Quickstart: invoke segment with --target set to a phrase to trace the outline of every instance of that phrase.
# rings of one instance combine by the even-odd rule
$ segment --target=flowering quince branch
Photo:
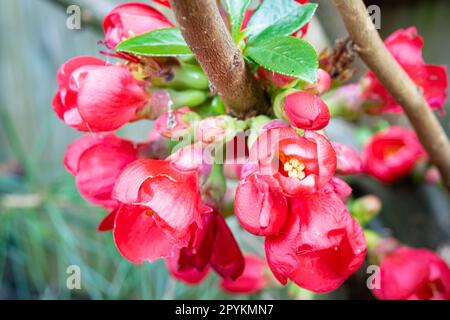
[[[432,162],[437,166],[440,171],[444,184],[450,192],[450,142],[439,122],[430,109],[429,104],[426,100],[416,84],[394,58],[392,54],[387,50],[367,13],[367,9],[361,0],[335,0],[336,5],[354,42],[357,46],[359,54],[370,69],[389,92],[399,103],[403,108],[412,125],[417,133],[419,139],[427,151]]]
[[[224,0],[219,3],[212,0],[158,0],[168,8],[173,8],[180,27],[175,27],[159,10],[142,3],[125,3],[111,10],[103,21],[105,54],[120,59],[119,63],[111,64],[95,57],[76,57],[63,64],[57,72],[58,90],[51,105],[59,118],[77,131],[90,132],[68,145],[63,164],[74,177],[79,192],[87,201],[103,207],[109,212],[98,225],[99,232],[111,231],[118,251],[133,264],[164,259],[168,270],[173,277],[189,285],[201,283],[212,270],[222,278],[217,286],[229,294],[253,294],[278,283],[288,286],[294,298],[306,291],[325,294],[336,289],[361,266],[368,252],[381,266],[383,289],[372,293],[380,299],[403,298],[449,298],[449,270],[434,253],[429,253],[424,263],[398,263],[397,257],[412,260],[417,255],[407,250],[385,250],[379,237],[366,226],[381,211],[381,201],[374,194],[352,199],[352,189],[342,178],[365,172],[386,183],[392,183],[411,173],[418,161],[427,161],[427,155],[413,130],[392,126],[371,136],[363,148],[362,157],[349,146],[330,141],[323,133],[335,113],[328,105],[351,105],[379,99],[378,111],[397,110],[395,102],[371,72],[360,80],[371,85],[352,84],[331,92],[331,104],[323,97],[332,86],[335,76],[346,76],[345,63],[329,57],[319,65],[319,58],[313,47],[303,39],[317,6],[305,0],[263,0],[255,10],[249,9],[250,0]],[[440,108],[445,100],[446,81],[426,82],[424,78],[434,74],[440,80],[446,78],[445,68],[425,65],[421,58],[421,40],[413,29],[399,31],[385,41],[400,60],[409,58],[397,46],[397,42],[417,59],[416,77],[433,107]],[[264,238],[265,250],[257,255],[242,251],[227,223],[228,216],[235,216],[242,228],[249,233]],[[152,120],[154,125],[146,141],[138,143],[116,136],[114,130],[139,120]],[[401,275],[403,268],[412,268],[422,280],[414,283]],[[403,279],[410,286],[398,294],[388,281],[402,286]]]

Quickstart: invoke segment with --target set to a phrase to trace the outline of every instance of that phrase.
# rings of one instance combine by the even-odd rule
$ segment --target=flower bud
[[[357,220],[361,225],[365,225],[371,221],[380,213],[382,208],[382,204],[381,200],[377,197],[373,195],[367,195],[354,200],[351,204],[350,210],[352,214]]]
[[[327,93],[323,97],[324,100],[329,107],[330,113],[333,117],[337,116],[352,120],[357,118],[362,112],[363,105],[365,100],[362,94],[362,90],[361,85],[357,84],[349,84]]]
[[[290,124],[298,128],[306,130],[319,130],[327,126],[330,120],[330,114],[327,106],[320,97],[304,91],[291,91],[282,94],[281,101],[279,97],[277,97],[275,102],[281,109]]]
[[[191,114],[193,114],[188,107],[184,107],[170,112],[166,112],[155,120],[155,129],[163,136],[169,138],[177,139],[187,134],[191,128],[191,124],[189,120]]]
[[[216,117],[209,117],[201,121],[197,124],[196,131],[196,139],[206,144],[209,144],[222,141],[227,142],[234,138],[238,132],[245,130],[245,123],[242,121],[233,118],[229,116],[218,116]]]
[[[318,75],[317,82],[314,84],[307,84],[304,88],[304,90],[317,95],[321,95],[328,91],[330,87],[332,82],[332,78],[331,77],[327,72],[322,69],[318,69]]]
[[[105,44],[111,51],[120,43],[128,38],[158,29],[165,28],[169,28],[173,26],[160,12],[148,5],[140,3],[128,3],[117,6],[104,18],[103,27],[105,35]]]

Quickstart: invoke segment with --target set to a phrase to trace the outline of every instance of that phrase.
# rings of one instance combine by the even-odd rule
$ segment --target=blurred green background
[[[18,0],[3,0],[0,15],[0,299],[67,299],[71,298],[116,299],[200,299],[232,298],[217,290],[217,276],[211,275],[200,287],[188,287],[169,278],[164,263],[133,265],[122,258],[115,248],[110,233],[97,234],[96,225],[105,212],[88,204],[77,194],[73,178],[62,167],[62,159],[66,147],[79,133],[63,124],[54,114],[51,108],[51,100],[56,90],[55,75],[59,66],[69,58],[80,55],[97,55],[102,48],[97,42],[103,38],[96,18],[103,16],[116,4],[126,2],[105,0],[88,1]],[[377,190],[388,204],[384,211],[384,223],[404,241],[433,248],[448,245],[450,228],[448,197],[439,190],[429,187],[417,190],[404,185],[386,188],[364,180],[357,188],[360,192]],[[397,1],[366,1],[382,7],[382,33],[385,37],[397,28],[416,25],[425,40],[425,60],[437,64],[450,64],[450,42],[448,38],[450,2],[446,0]],[[346,35],[330,0],[321,0],[318,16],[329,39]],[[66,29],[67,16],[64,4],[79,4],[85,17],[81,30]],[[144,122],[122,128],[121,135],[142,141],[150,129],[150,123]],[[70,290],[66,288],[67,268],[70,264],[81,267],[82,290]],[[237,233],[244,250],[263,252],[260,240]],[[287,289],[276,288],[250,298],[288,298]],[[331,297],[366,297],[352,291],[350,282],[349,289],[344,288]],[[422,210],[411,201],[412,212],[397,204],[413,197],[423,205]],[[449,116],[440,120],[449,132]],[[238,231],[235,221],[231,221],[233,228]],[[392,199],[392,191],[396,191],[396,199]]]

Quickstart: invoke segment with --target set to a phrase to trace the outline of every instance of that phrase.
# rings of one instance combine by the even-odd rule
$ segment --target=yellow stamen
[[[306,177],[306,173],[304,172],[305,168],[305,165],[297,159],[296,158],[292,158],[285,162],[284,161],[283,168],[285,172],[287,172],[288,177],[295,178],[303,179]]]

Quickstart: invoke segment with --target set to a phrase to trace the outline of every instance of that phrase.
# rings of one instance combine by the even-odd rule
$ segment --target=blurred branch
[[[334,0],[336,5],[361,58],[372,71],[384,86],[403,108],[405,113],[415,130],[421,142],[427,151],[431,161],[439,168],[444,184],[450,192],[450,142],[445,132],[418,87],[387,49],[372,22],[362,0]]]
[[[100,30],[102,29],[102,23],[104,18],[108,13],[115,6],[113,2],[109,0],[94,0],[96,1],[88,0],[44,0],[62,8],[63,8],[65,13],[69,6],[74,5],[78,5],[81,9],[82,18],[82,23]]]

